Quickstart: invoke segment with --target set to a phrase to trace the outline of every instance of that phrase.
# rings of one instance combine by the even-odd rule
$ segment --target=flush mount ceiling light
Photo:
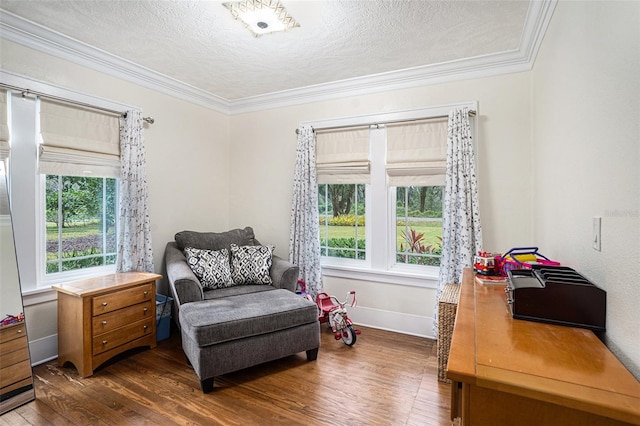
[[[277,0],[245,0],[240,2],[230,2],[222,4],[231,12],[234,19],[238,19],[257,37],[266,34],[279,31],[286,31],[299,26],[295,19],[290,16],[282,4]]]

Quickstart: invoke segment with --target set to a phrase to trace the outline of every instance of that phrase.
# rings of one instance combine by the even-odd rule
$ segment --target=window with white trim
[[[13,94],[11,104],[11,155],[9,161],[9,174],[12,193],[21,197],[12,197],[12,212],[23,291],[34,290],[57,282],[114,272],[117,247],[118,178],[120,171],[119,146],[119,119],[116,115],[61,102],[29,97],[20,100],[19,94]]]
[[[326,184],[318,184],[320,235],[321,256],[362,260],[366,260],[365,212],[366,202],[364,184]]]
[[[323,267],[342,268],[402,276],[437,276],[442,248],[442,206],[444,195],[444,179],[446,168],[447,118],[438,113],[438,118],[411,118],[405,121],[395,119],[392,123],[372,125],[366,131],[366,155],[355,158],[351,155],[345,155],[344,151],[354,145],[349,143],[327,143],[325,133],[317,129],[316,134],[321,252]],[[353,179],[358,173],[339,166],[354,163],[367,166],[366,179]],[[349,127],[330,131],[330,141],[349,139],[340,132],[353,132]],[[331,168],[325,165],[325,158],[334,158]],[[340,179],[333,179],[326,169],[330,169]]]
[[[46,241],[46,274],[52,274],[107,265],[114,265],[116,261],[117,239],[116,225],[117,211],[117,181],[113,178],[68,176],[64,175],[46,175],[45,229]]]
[[[439,266],[442,249],[442,210],[444,190],[443,186],[410,186],[395,188],[396,196],[395,214],[396,230],[396,264],[435,266]]]
[[[332,131],[316,132],[316,160],[318,187],[321,255],[332,258],[366,260],[365,232],[366,204],[365,185],[370,182],[369,139],[369,127],[361,127]]]
[[[45,177],[45,222],[46,260],[45,275],[56,274],[99,266],[115,265],[116,257],[117,178],[120,174],[119,119],[115,115],[50,100],[44,99],[40,101],[40,127],[41,141],[39,147],[38,172]]]
[[[386,168],[388,185],[395,194],[394,220],[396,228],[396,264],[439,266],[442,249],[442,211],[446,165],[447,141],[447,117],[388,124],[386,138]]]

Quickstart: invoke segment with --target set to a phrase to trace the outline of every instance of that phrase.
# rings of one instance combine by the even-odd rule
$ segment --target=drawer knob
[[[104,345],[106,345],[108,343],[107,340],[103,340],[102,343]]]
[[[17,330],[18,335],[19,334],[23,333],[22,332],[21,328],[20,330]]]
[[[145,330],[147,330],[148,326],[146,325],[144,325],[143,328]]]
[[[144,291],[144,295],[147,296],[148,295],[148,291]]]
[[[104,307],[106,307],[108,303],[107,302],[103,302],[102,305]]]
[[[145,307],[143,310],[143,311],[145,314],[148,310],[149,309]]]
[[[107,325],[107,321],[105,320],[103,320],[102,323],[102,325]]]

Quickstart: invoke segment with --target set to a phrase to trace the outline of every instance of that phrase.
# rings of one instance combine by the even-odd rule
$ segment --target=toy
[[[16,316],[9,314],[6,315],[5,318],[0,321],[0,326],[6,326],[12,324],[18,323],[24,321],[24,314],[21,312]]]
[[[550,266],[560,266],[559,262],[551,260],[538,252],[538,247],[515,247],[506,252],[503,256],[497,258],[496,265],[497,270],[504,276],[506,276],[509,270],[520,269],[531,269],[531,264],[540,264]]]
[[[500,274],[499,267],[499,260],[501,255],[497,253],[493,253],[489,252],[479,251],[474,260],[474,269],[477,274],[489,276],[498,275]]]
[[[355,294],[357,293],[353,290],[348,292],[344,302],[340,302],[336,297],[331,296],[324,292],[317,293],[316,301],[319,311],[319,319],[320,323],[326,323],[328,322],[333,332],[336,340],[342,339],[345,344],[352,347],[356,341],[356,336],[360,334],[360,330],[354,329],[352,321],[349,319],[345,305],[352,294],[353,298],[351,308],[357,305]],[[311,296],[307,297],[311,300]]]
[[[304,297],[308,296],[307,295],[306,290],[306,284],[304,280],[300,279],[298,279],[296,285],[296,289],[295,293]]]

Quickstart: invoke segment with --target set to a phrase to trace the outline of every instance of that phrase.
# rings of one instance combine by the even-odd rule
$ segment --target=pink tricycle
[[[353,295],[353,299],[350,306],[352,307],[356,306],[356,292],[352,290],[348,292],[344,302],[340,302],[335,296],[331,296],[324,292],[318,293],[316,297],[316,303],[319,309],[319,320],[321,324],[328,322],[334,334],[336,340],[342,339],[345,344],[352,347],[356,341],[356,335],[360,335],[360,330],[354,329],[352,321],[348,318],[346,305],[351,295]]]

